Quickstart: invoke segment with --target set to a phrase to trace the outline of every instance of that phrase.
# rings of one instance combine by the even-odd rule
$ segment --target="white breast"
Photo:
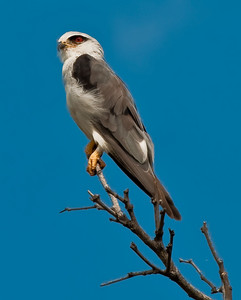
[[[94,94],[90,92],[85,92],[82,87],[80,87],[76,80],[72,76],[73,63],[75,62],[76,58],[71,57],[70,59],[66,60],[63,66],[63,77],[65,85],[66,94],[67,100],[67,105],[72,117],[75,121],[79,127],[85,134],[91,140],[94,128],[93,127],[93,121],[97,119],[102,114],[104,110],[101,105],[102,102],[101,99]]]

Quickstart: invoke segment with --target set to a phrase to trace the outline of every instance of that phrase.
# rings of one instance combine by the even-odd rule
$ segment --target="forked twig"
[[[90,196],[90,200],[92,201],[102,208],[102,209],[107,211],[107,212],[115,217],[118,217],[117,213],[108,206],[103,202],[101,200],[99,195],[95,194],[94,194],[90,191],[88,189],[88,192]]]
[[[97,163],[96,170],[97,175],[102,185],[106,191],[109,196],[111,200],[113,205],[112,209],[116,212],[118,217],[119,217],[123,216],[123,212],[122,212],[117,199],[113,194],[114,193],[110,193],[110,189],[111,190],[104,176],[101,168],[100,167],[99,163]]]
[[[166,272],[160,269],[149,261],[139,250],[135,243],[132,242],[130,247],[146,264],[152,268],[150,270],[135,272],[130,272],[126,275],[120,278],[106,282],[107,283],[102,283],[101,286],[104,286],[112,284],[125,280],[138,276],[142,276],[156,274],[166,275]]]
[[[156,266],[147,259],[139,250],[137,246],[134,242],[132,242],[130,247],[144,262],[154,270],[158,271],[159,274],[165,275],[165,271],[163,271]]]
[[[185,260],[181,258],[179,258],[179,262],[182,263],[184,263],[192,265],[197,272],[200,276],[201,280],[202,280],[208,284],[211,288],[211,292],[212,294],[216,293],[221,292],[219,288],[218,290],[215,285],[209,280],[205,277],[201,271],[193,261],[192,259],[186,260]]]
[[[205,222],[203,222],[203,227],[202,225],[201,230],[204,235],[206,239],[210,250],[214,258],[218,265],[219,269],[219,274],[221,279],[222,285],[221,290],[224,296],[224,299],[227,300],[232,300],[232,288],[229,281],[228,274],[225,269],[224,266],[223,260],[219,258],[219,257],[215,249],[208,230],[207,223]]]

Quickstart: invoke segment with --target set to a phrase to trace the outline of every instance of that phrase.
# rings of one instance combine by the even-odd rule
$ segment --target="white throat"
[[[102,48],[98,43],[94,43],[96,42],[89,40],[91,41],[87,41],[80,45],[75,47],[68,47],[67,49],[63,49],[60,53],[59,52],[60,58],[63,63],[70,58],[76,58],[84,54],[87,54],[95,58],[96,59],[103,59],[104,53]]]

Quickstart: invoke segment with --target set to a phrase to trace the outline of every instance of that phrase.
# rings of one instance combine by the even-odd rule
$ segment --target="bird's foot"
[[[89,159],[91,155],[96,149],[97,145],[95,143],[93,139],[86,145],[85,152],[88,159]]]
[[[88,162],[87,171],[91,176],[97,175],[96,174],[96,168],[98,162],[100,167],[102,170],[106,165],[102,159],[101,158],[102,153],[98,152],[97,149],[90,155]]]

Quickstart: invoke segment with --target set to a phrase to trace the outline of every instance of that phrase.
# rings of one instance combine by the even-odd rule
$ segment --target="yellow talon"
[[[98,162],[102,170],[105,166],[105,164],[104,162],[101,158],[102,153],[101,153],[96,149],[90,156],[88,161],[87,172],[92,176],[96,175],[96,167]]]
[[[87,158],[89,158],[96,148],[97,147],[93,139],[87,144],[87,145],[85,149],[85,151]]]
[[[92,176],[96,175],[96,168],[98,162],[102,170],[106,165],[102,159],[101,158],[103,152],[98,149],[96,144],[94,140],[92,139],[87,145],[85,149],[86,157],[87,155],[88,161],[87,172]]]

